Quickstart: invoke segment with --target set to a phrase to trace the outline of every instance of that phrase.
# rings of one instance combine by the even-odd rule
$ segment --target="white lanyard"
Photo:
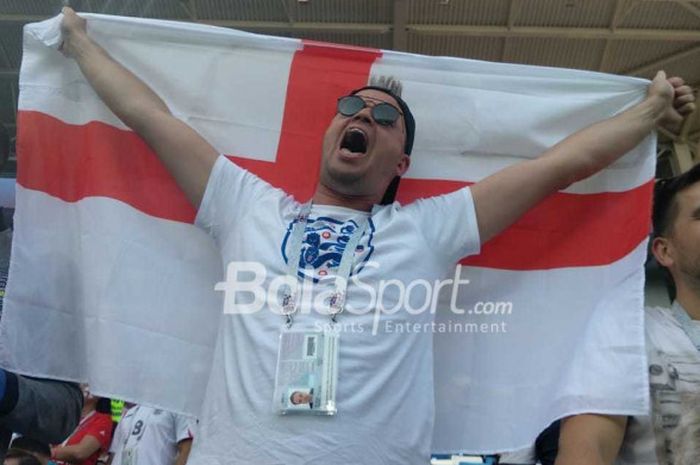
[[[303,241],[306,227],[312,204],[308,202],[301,207],[301,209],[292,228],[289,245],[290,254],[288,260],[287,275],[289,284],[285,290],[282,299],[282,313],[286,318],[286,325],[289,329],[293,324],[293,317],[298,309],[298,276],[300,265]],[[368,217],[364,217],[359,222],[357,227],[352,233],[343,251],[335,280],[335,288],[329,302],[331,320],[335,323],[338,315],[344,310],[348,280],[354,259],[354,253],[368,224]]]
[[[681,327],[698,351],[700,351],[700,328],[694,325],[690,317],[677,301],[675,301],[671,309],[673,315]]]

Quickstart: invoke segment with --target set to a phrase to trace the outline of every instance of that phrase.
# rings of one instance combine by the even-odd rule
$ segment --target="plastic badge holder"
[[[331,416],[337,414],[336,391],[338,372],[338,333],[325,331],[286,330],[281,333],[276,370],[273,409],[280,415],[296,414],[305,415],[322,415]]]

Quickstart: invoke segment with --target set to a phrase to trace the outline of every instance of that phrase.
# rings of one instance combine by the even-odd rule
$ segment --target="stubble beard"
[[[681,271],[683,278],[696,294],[700,296],[700,255],[686,258],[679,262],[679,270]]]
[[[362,194],[362,190],[364,174],[346,172],[329,167],[325,167],[321,173],[321,183],[325,185],[325,187],[344,195],[357,196]]]

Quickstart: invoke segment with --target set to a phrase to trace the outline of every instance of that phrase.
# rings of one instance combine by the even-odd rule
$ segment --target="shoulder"
[[[96,413],[94,418],[93,423],[100,426],[104,426],[109,425],[111,428],[112,422],[113,424],[112,418],[110,414],[102,413]]]
[[[678,328],[679,325],[673,316],[670,308],[655,306],[653,307],[645,307],[645,321],[647,332],[648,333],[655,330],[671,329]]]
[[[234,187],[239,185],[246,190],[252,190],[257,195],[264,193],[269,193],[279,196],[287,196],[286,192],[274,186],[251,171],[238,165],[236,162],[221,154],[217,160],[212,170],[210,178],[215,184],[217,182],[231,185]]]
[[[645,328],[647,351],[650,363],[655,363],[668,357],[686,357],[690,356],[697,358],[697,351],[679,323],[673,315],[671,309],[662,307],[653,307],[645,309]]]
[[[656,306],[654,307],[645,307],[645,331],[647,347],[648,351],[660,345],[665,345],[664,343],[668,338],[668,333],[673,333],[678,326],[673,317],[669,308]]]
[[[112,420],[110,415],[102,413],[96,413],[89,423],[85,428],[85,436],[94,436],[97,440],[102,442],[110,440],[112,435]]]
[[[373,211],[373,218],[378,217],[390,218],[396,216],[431,216],[438,215],[444,218],[446,213],[459,213],[461,208],[468,207],[467,213],[473,211],[473,198],[469,187],[465,186],[449,192],[443,193],[438,193],[426,192],[425,196],[412,199],[403,204],[397,201],[387,205],[376,205]]]

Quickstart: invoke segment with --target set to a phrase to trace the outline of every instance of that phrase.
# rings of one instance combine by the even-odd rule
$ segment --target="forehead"
[[[380,100],[384,102],[388,103],[400,109],[398,102],[392,97],[388,94],[384,92],[378,90],[372,89],[366,89],[357,93],[358,96],[371,98],[373,100]]]
[[[700,182],[697,182],[683,190],[677,194],[677,201],[682,211],[690,212],[700,208]]]

